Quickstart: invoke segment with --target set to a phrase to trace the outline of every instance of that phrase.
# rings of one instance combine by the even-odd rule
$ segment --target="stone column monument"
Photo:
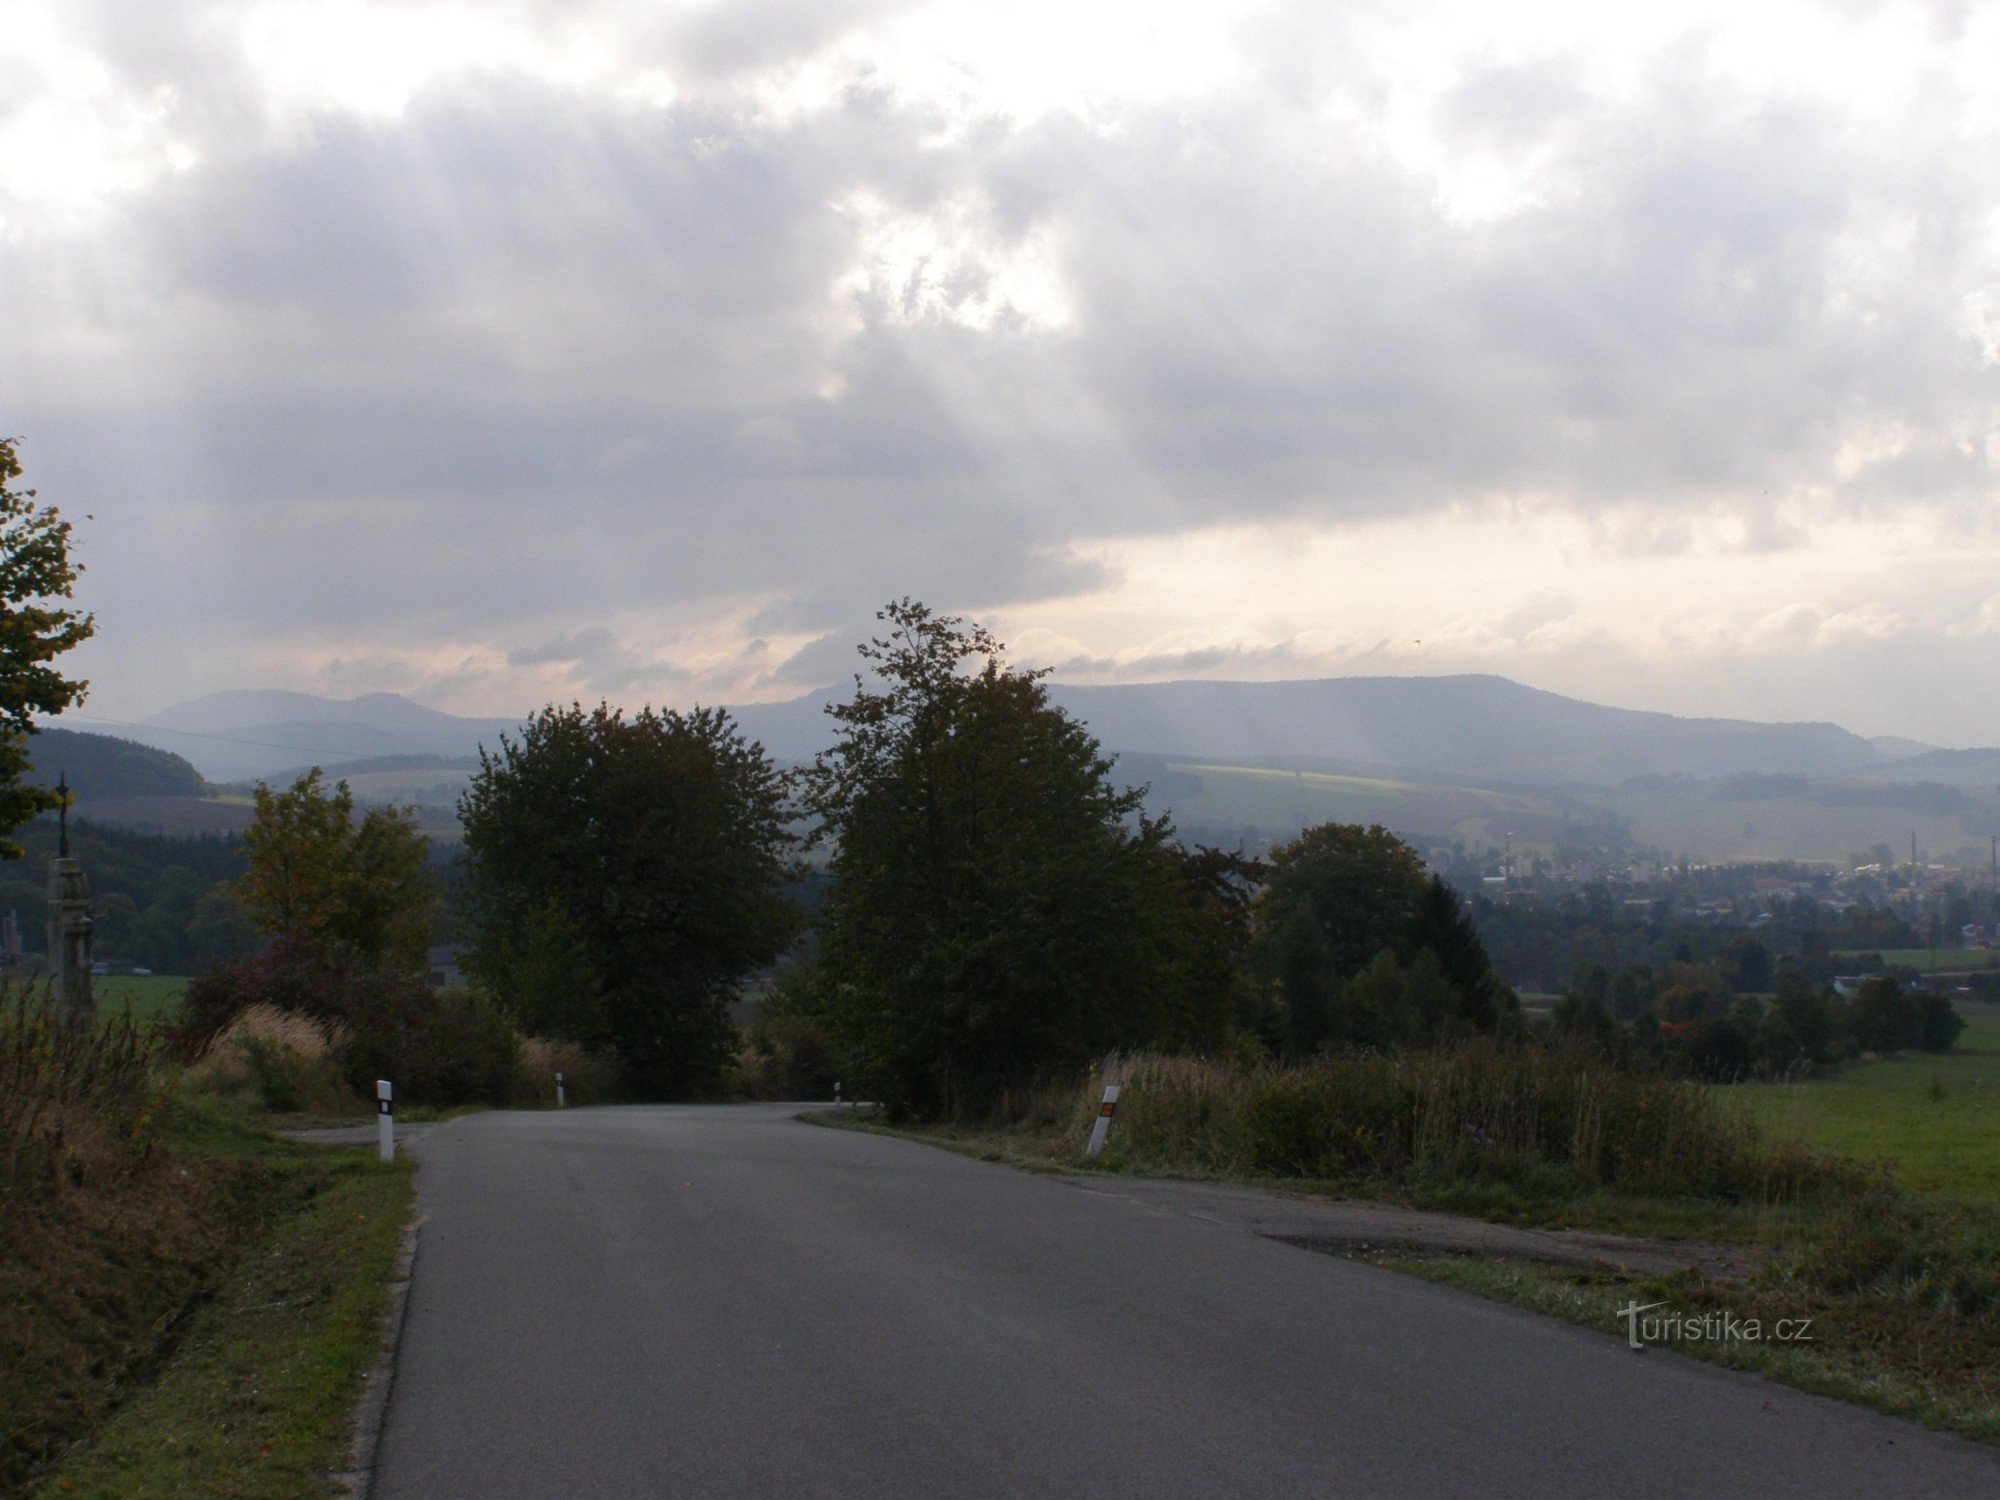
[[[69,798],[65,776],[59,779],[59,852],[51,867],[49,886],[49,947],[53,995],[62,1018],[71,1025],[88,1025],[94,1021],[92,958],[92,921],[89,915],[89,888],[79,863],[70,854],[67,832],[67,809]]]

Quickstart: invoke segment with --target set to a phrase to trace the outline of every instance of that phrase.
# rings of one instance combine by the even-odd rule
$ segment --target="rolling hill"
[[[1940,750],[1893,738],[1871,742],[1834,725],[1689,718],[1594,705],[1487,675],[1427,678],[1346,678],[1274,683],[1184,682],[1103,687],[1050,684],[1054,700],[1091,727],[1129,783],[1151,782],[1153,808],[1171,811],[1184,829],[1217,842],[1248,828],[1279,837],[1318,821],[1379,821],[1410,836],[1545,846],[1635,843],[1705,858],[1835,857],[1885,841],[1899,848],[1911,835],[1940,852],[1984,841],[1995,822],[2000,750]],[[422,804],[443,829],[479,746],[516,727],[513,720],[458,718],[386,693],[339,701],[290,692],[234,692],[190,701],[155,716],[141,733],[157,744],[173,740],[210,779],[287,779],[308,763],[350,780],[362,800]],[[828,693],[733,710],[741,726],[782,762],[806,761],[829,741]]]
[[[30,784],[53,788],[62,777],[81,800],[141,798],[200,798],[206,790],[202,774],[183,757],[126,738],[49,726],[41,729],[28,740],[30,767],[24,779]]]
[[[1755,773],[1842,776],[1884,765],[1885,757],[1870,741],[1832,724],[1703,719],[1613,708],[1538,690],[1493,675],[1423,678],[1361,677],[1275,682],[1190,681],[1110,686],[1049,685],[1053,700],[1088,724],[1106,749],[1213,762],[1499,785],[1612,786],[1641,775],[1682,775],[1706,778]],[[739,720],[779,759],[807,759],[828,737],[823,695],[737,709]]]
[[[301,766],[403,756],[463,757],[475,753],[480,744],[518,726],[516,720],[467,718],[447,714],[389,693],[368,694],[347,701],[282,690],[240,690],[217,693],[178,704],[132,727],[131,738],[186,756],[212,781],[229,782],[276,778]]]

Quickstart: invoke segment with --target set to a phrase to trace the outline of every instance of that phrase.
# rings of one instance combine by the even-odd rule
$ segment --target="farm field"
[[[1593,841],[1611,828],[1601,810],[1585,798],[1551,790],[1534,792],[1401,782],[1367,776],[1178,760],[1160,762],[1168,777],[1154,775],[1150,811],[1170,813],[1180,826],[1253,827],[1287,838],[1303,828],[1326,822],[1380,823],[1407,837],[1461,837],[1474,844],[1496,844],[1511,834],[1518,848],[1572,841]]]
[[[1802,1083],[1759,1083],[1722,1086],[1774,1135],[1798,1137],[1816,1148],[1890,1166],[1902,1186],[1913,1193],[1990,1206],[2000,1203],[2000,1004],[1961,1003],[1968,1024],[1954,1053],[1855,1064],[1832,1076]]]
[[[143,1024],[150,1024],[178,1002],[189,981],[184,977],[159,975],[149,976],[96,976],[93,989],[100,1014],[113,1015],[122,1013],[128,1006],[135,1019]]]
[[[1906,949],[1881,950],[1880,957],[1885,964],[1913,968],[1926,972],[1973,972],[2000,967],[2000,951],[1988,949],[1914,948]],[[1855,956],[1851,953],[1841,953],[1837,957]]]

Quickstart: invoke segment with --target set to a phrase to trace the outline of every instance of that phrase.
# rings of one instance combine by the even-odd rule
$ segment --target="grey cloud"
[[[687,599],[771,599],[752,629],[830,630],[905,592],[960,610],[1089,592],[1111,580],[1069,549],[1077,539],[1291,515],[1338,522],[1524,493],[1644,514],[1615,532],[1637,548],[1685,546],[1688,513],[1737,508],[1755,537],[1777,500],[1812,490],[1834,511],[1991,494],[1992,466],[1952,447],[2000,398],[2000,370],[1971,361],[1958,328],[1991,189],[1949,136],[1864,140],[1839,106],[1746,98],[1691,52],[1662,59],[1635,102],[1594,99],[1566,59],[1473,69],[1439,107],[1439,127],[1472,149],[1550,151],[1562,191],[1490,224],[1457,223],[1373,132],[1386,84],[1333,24],[1278,10],[1248,29],[1249,82],[1204,104],[1125,105],[1113,131],[1058,113],[1021,124],[995,115],[948,134],[934,108],[859,74],[824,107],[787,120],[720,85],[660,108],[494,73],[434,84],[394,121],[332,119],[282,147],[217,135],[204,160],[125,206],[102,247],[128,302],[100,304],[56,229],[0,246],[0,279],[25,288],[6,428],[32,432],[56,492],[108,493],[127,519],[183,533],[172,587],[263,632],[375,620],[395,629],[520,640],[522,626]],[[1076,320],[1057,332],[1006,320],[986,332],[917,317],[892,286],[871,301],[836,290],[863,249],[847,201],[859,191],[912,215],[955,204],[1005,251],[1044,232]],[[783,4],[718,8],[657,44],[720,76],[832,47],[873,10]],[[117,57],[132,78],[202,97],[215,36],[167,30]],[[1857,421],[1909,430],[1910,448],[1840,478],[1833,457]],[[1920,226],[1906,249],[1859,277],[1854,246],[1900,215]],[[105,574],[136,600],[157,595],[142,548],[111,542]],[[967,262],[946,300],[990,289],[990,271]],[[775,671],[798,681],[823,669],[811,648]],[[601,672],[670,672],[642,652]],[[99,454],[109,432],[143,458]]]
[[[559,666],[571,668],[570,678],[593,694],[617,694],[636,688],[658,692],[692,683],[696,675],[686,667],[660,654],[621,640],[607,628],[598,626],[551,638],[533,646],[510,651],[506,659],[509,666]]]
[[[1236,646],[1201,648],[1184,651],[1150,653],[1135,657],[1110,657],[1086,654],[1069,657],[1047,664],[1059,678],[1098,677],[1121,681],[1146,680],[1188,676],[1235,675],[1266,677],[1293,669],[1302,675],[1307,665],[1321,666],[1320,657],[1301,654],[1291,642],[1262,646]]]
[[[570,635],[559,635],[532,647],[515,649],[507,654],[508,665],[571,664],[599,657],[616,648],[617,644],[610,631],[603,627],[593,627]]]

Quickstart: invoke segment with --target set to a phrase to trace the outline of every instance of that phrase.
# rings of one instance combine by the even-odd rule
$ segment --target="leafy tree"
[[[423,967],[437,903],[436,888],[427,864],[428,840],[415,829],[412,809],[371,808],[357,823],[351,789],[344,780],[328,788],[316,766],[282,793],[257,785],[253,822],[240,845],[250,870],[237,882],[237,901],[263,932],[275,938],[349,950],[366,963],[410,972]]]
[[[256,946],[257,934],[237,903],[229,882],[215,882],[199,897],[183,931],[195,965],[208,962],[232,959],[251,952]]]
[[[1826,992],[1809,984],[1794,971],[1786,970],[1777,974],[1775,999],[1765,1019],[1763,1051],[1770,1070],[1779,1072],[1797,1063],[1814,1066],[1835,1061],[1834,1020]]]
[[[1919,997],[1903,990],[1895,979],[1883,975],[1865,980],[1853,997],[1848,1008],[1847,1024],[1854,1042],[1860,1050],[1887,1052],[1920,1045],[1924,1030],[1924,1005]]]
[[[1774,981],[1774,972],[1770,954],[1763,943],[1747,932],[1731,938],[1723,952],[1722,963],[1728,988],[1737,993],[1762,993],[1771,991]]]
[[[71,528],[55,507],[36,504],[36,491],[12,488],[21,473],[13,439],[0,439],[0,858],[20,858],[21,846],[3,836],[59,802],[58,793],[23,781],[31,766],[27,737],[34,732],[33,715],[56,715],[83,698],[89,684],[65,679],[53,661],[94,634],[94,616],[65,607],[82,568],[69,558]]]
[[[1156,1044],[1178,1052],[1207,1052],[1226,1046],[1232,1035],[1267,1036],[1275,1029],[1260,990],[1251,983],[1244,962],[1254,936],[1255,897],[1267,867],[1242,855],[1209,847],[1165,843],[1156,850],[1165,889],[1153,909],[1166,920],[1154,940],[1156,953],[1172,971]]]
[[[1459,1008],[1447,1018],[1479,1031],[1492,1031],[1506,1014],[1518,1011],[1518,999],[1495,972],[1489,955],[1459,895],[1440,875],[1429,875],[1416,912],[1410,943],[1420,953],[1427,951],[1435,955],[1442,978],[1460,995]]]
[[[1451,887],[1427,873],[1415,852],[1381,826],[1328,824],[1314,827],[1272,852],[1253,962],[1274,984],[1284,1011],[1285,1049],[1299,1055],[1329,1046],[1392,1046],[1436,1041],[1453,1034],[1493,1030],[1518,1004],[1495,974],[1482,942]]]
[[[1336,976],[1343,979],[1357,973],[1384,948],[1406,947],[1415,926],[1428,879],[1421,860],[1411,848],[1379,825],[1324,824],[1307,830],[1272,853],[1266,910],[1273,921],[1299,914],[1309,919],[1322,941],[1327,962]]]
[[[1086,728],[1049,703],[1041,672],[1009,669],[989,632],[905,598],[879,612],[888,633],[859,648],[876,682],[855,678],[855,697],[828,710],[839,726],[837,741],[803,776],[803,806],[817,821],[812,837],[832,843],[832,885],[818,927],[829,1018],[865,1086],[897,1114],[968,1114],[1048,1072],[1076,1067],[1102,1049],[1226,1031],[1202,1006],[1230,1007],[1229,991],[1201,995],[1194,980],[1228,944],[1229,919],[1209,873],[1167,855],[1169,827],[1140,813],[1140,791],[1113,788],[1109,763]],[[1218,924],[1187,947],[1166,940],[1178,917],[1207,912]]]
[[[1919,997],[1923,1014],[1918,1043],[1924,1051],[1937,1053],[1950,1051],[1956,1043],[1966,1024],[1948,997],[1932,992],[1925,992]]]
[[[723,710],[642,711],[630,720],[602,703],[596,710],[546,708],[527,723],[518,742],[502,736],[498,753],[486,751],[459,807],[465,834],[465,901],[474,939],[473,971],[524,1024],[546,1024],[575,1040],[607,1040],[618,1049],[629,1087],[648,1096],[686,1095],[709,1087],[732,1052],[736,1034],[725,1009],[745,975],[776,958],[796,928],[796,911],[783,892],[789,845],[785,785],[760,745],[747,741]]]
[[[587,1047],[605,1047],[611,1039],[599,977],[593,967],[590,947],[577,922],[558,900],[522,909],[512,921],[494,924],[484,935],[473,964],[489,994],[527,1035],[576,1042]]]

